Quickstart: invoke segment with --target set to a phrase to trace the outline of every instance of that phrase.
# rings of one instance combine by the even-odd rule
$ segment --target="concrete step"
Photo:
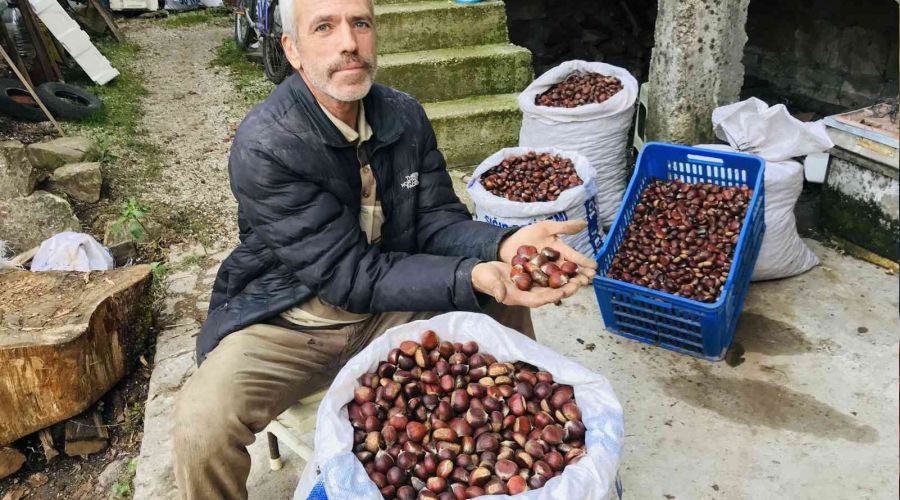
[[[478,164],[488,156],[505,147],[513,147],[517,145],[521,118],[516,99],[517,93],[477,96],[454,100],[429,103],[423,106],[434,128],[439,147],[445,156],[449,168],[467,167]]]
[[[489,1],[471,5],[465,5],[439,0],[377,5],[375,9],[379,44],[379,53],[383,54],[489,44],[508,43],[505,10],[503,1]]]
[[[409,93],[422,102],[433,102],[458,99],[470,96],[500,94],[522,91],[532,80],[533,74],[530,50],[509,44],[493,44],[480,46],[387,54],[379,57],[379,72],[377,78],[379,82]]]

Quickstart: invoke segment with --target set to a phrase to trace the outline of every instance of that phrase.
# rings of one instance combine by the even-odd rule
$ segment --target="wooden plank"
[[[87,416],[69,420],[66,424],[65,429],[65,453],[70,456],[79,456],[88,455],[102,451],[107,448],[109,437],[108,429],[103,424],[102,420],[98,412],[94,411]]]
[[[115,40],[120,43],[125,41],[125,39],[108,10],[97,0],[88,0],[89,5],[95,9],[106,23]]]
[[[39,20],[33,10],[28,0],[18,2],[18,5],[36,53],[39,69],[41,74],[41,78],[35,78],[38,84],[50,81],[63,81],[62,75],[58,66],[49,54],[43,40],[40,35]]]
[[[15,46],[7,31],[5,23],[0,22],[0,43],[11,56],[11,58],[21,74],[23,79],[33,86],[30,76],[28,72],[28,68]]]
[[[25,462],[26,460],[25,456],[16,449],[8,447],[0,447],[0,479],[5,477],[18,471]]]
[[[59,455],[59,453],[54,447],[53,438],[51,433],[49,429],[44,429],[39,432],[39,437],[45,456],[46,462],[48,463],[52,461],[53,459]]]

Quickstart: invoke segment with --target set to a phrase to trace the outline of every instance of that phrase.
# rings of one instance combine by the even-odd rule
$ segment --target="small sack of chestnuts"
[[[544,202],[555,201],[563,191],[583,184],[582,180],[577,174],[573,161],[555,154],[531,152],[523,155],[506,158],[499,164],[483,173],[480,179],[482,186],[493,195],[516,202]]]

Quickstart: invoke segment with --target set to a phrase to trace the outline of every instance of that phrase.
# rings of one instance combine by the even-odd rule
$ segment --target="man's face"
[[[302,71],[310,82],[321,92],[339,101],[350,102],[358,100],[367,94],[373,82],[377,67],[376,36],[374,25],[374,14],[371,0],[285,0],[294,2],[294,26],[297,37],[283,36],[282,41],[286,55],[294,68]]]

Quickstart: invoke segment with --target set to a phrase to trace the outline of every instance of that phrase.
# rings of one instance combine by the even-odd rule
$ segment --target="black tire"
[[[0,113],[21,120],[35,122],[47,121],[47,117],[32,98],[26,87],[17,80],[4,78],[0,78]]]
[[[278,1],[273,1],[268,13],[269,17],[272,21],[269,25],[271,29],[265,35],[261,41],[265,76],[276,85],[279,84],[289,75],[293,68],[287,60],[280,41],[282,33],[280,15],[280,10],[278,6]]]
[[[256,41],[256,35],[252,25],[256,16],[254,15],[257,3],[253,0],[239,0],[234,15],[234,38],[236,46],[243,50],[247,49],[250,45]]]
[[[275,84],[280,84],[287,76],[290,73],[291,67],[286,58],[279,40],[270,35],[262,39],[262,46],[265,77]]]
[[[56,117],[66,119],[81,120],[89,117],[103,108],[103,103],[98,97],[78,87],[59,82],[47,82],[37,87],[36,92],[50,112]]]

